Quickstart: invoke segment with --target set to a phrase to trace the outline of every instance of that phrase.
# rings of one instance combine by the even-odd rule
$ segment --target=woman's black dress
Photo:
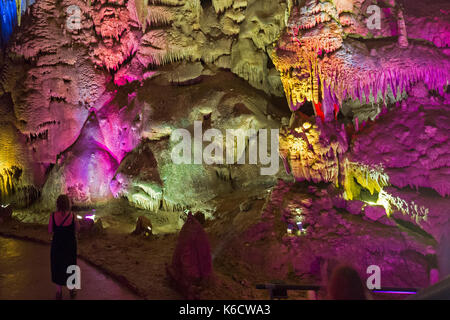
[[[77,264],[77,243],[75,233],[75,219],[72,214],[68,214],[59,227],[55,222],[54,213],[52,214],[53,232],[53,237],[51,247],[51,267],[52,281],[56,284],[65,286],[68,278],[71,274],[67,274],[67,269],[69,266]],[[72,217],[72,223],[67,226],[63,226],[68,217]]]

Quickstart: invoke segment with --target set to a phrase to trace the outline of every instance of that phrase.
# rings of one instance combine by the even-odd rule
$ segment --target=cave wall
[[[448,167],[449,79],[449,5],[447,1],[436,1],[429,5],[410,0],[376,1],[380,11],[380,27],[373,30],[368,9],[373,1],[363,0],[284,1],[234,0],[60,0],[38,0],[19,7],[20,1],[7,0],[1,7],[8,19],[2,22],[2,54],[0,58],[0,201],[29,207],[34,201],[37,209],[51,209],[59,193],[69,193],[77,205],[100,205],[115,197],[124,197],[134,206],[148,210],[178,211],[188,208],[212,214],[215,209],[210,200],[233,191],[273,186],[278,178],[331,184],[345,202],[345,208],[361,205],[374,215],[374,221],[407,221],[438,241],[449,231],[448,201],[449,191]],[[275,176],[261,176],[259,165],[175,165],[170,158],[174,143],[171,138],[176,129],[184,129],[193,134],[194,121],[200,121],[205,129],[280,129],[279,152],[283,165]]]
[[[280,117],[272,103],[272,97],[282,96],[282,86],[274,66],[270,67],[268,49],[276,40],[284,27],[285,4],[245,1],[225,3],[202,1],[162,1],[157,4],[146,1],[51,1],[41,0],[30,6],[24,14],[15,16],[21,20],[11,37],[2,60],[1,93],[12,98],[12,117],[7,119],[26,139],[19,156],[29,157],[47,174],[34,186],[43,192],[41,202],[44,207],[52,207],[55,196],[60,192],[73,193],[76,203],[102,203],[114,194],[106,188],[124,157],[145,140],[165,139],[176,126],[185,127],[182,117],[191,120],[205,112],[220,119],[223,115],[212,113],[220,102],[232,110],[239,101],[249,115],[238,115],[231,127],[277,127],[269,114]],[[235,90],[226,83],[223,89],[215,87],[213,103],[194,99],[188,102],[155,96],[155,88],[173,88],[174,92],[183,86],[198,83],[206,93],[212,88],[204,82],[224,70],[245,80],[236,83],[244,84],[249,93],[230,93],[225,90]],[[230,183],[230,168],[219,168],[218,176]],[[32,176],[38,174],[29,165],[15,163]],[[173,206],[185,206],[173,189]],[[243,180],[254,181],[254,175],[244,171],[239,177]],[[193,115],[183,111],[183,105],[197,109]],[[179,169],[168,165],[163,169],[171,178],[171,172]],[[200,180],[205,171],[200,168],[192,181]],[[227,76],[225,82],[236,81]],[[99,180],[93,178],[92,174],[99,174]],[[180,175],[191,170],[181,170]],[[165,107],[171,103],[171,110]]]

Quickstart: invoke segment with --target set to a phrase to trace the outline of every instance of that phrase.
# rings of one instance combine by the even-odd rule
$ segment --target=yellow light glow
[[[389,177],[384,172],[382,167],[376,167],[372,168],[362,164],[348,161],[346,161],[345,164],[344,197],[348,200],[358,199],[360,195],[361,186],[367,189],[373,195],[375,191],[379,193],[382,189],[384,187],[389,185]],[[356,179],[357,183],[354,183]]]
[[[20,150],[19,148],[20,142],[18,141],[15,128],[11,125],[6,125],[1,127],[0,134],[0,194],[4,195],[8,195],[11,186],[12,180],[8,171],[13,165],[20,166],[20,162],[19,159],[23,161],[23,157],[19,157]]]

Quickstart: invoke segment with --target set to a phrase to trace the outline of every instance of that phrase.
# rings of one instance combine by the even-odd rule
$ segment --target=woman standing
[[[69,275],[66,270],[69,266],[77,264],[77,245],[76,234],[79,230],[79,224],[75,216],[70,210],[71,208],[70,201],[67,195],[60,195],[57,200],[57,211],[51,214],[48,227],[49,234],[53,234],[51,246],[51,267],[52,281],[57,285],[56,298],[58,300],[62,299],[62,286],[66,286]],[[70,294],[72,298],[75,297],[76,291],[71,289]]]

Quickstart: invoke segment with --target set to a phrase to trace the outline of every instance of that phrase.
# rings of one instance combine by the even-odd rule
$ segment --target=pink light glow
[[[379,290],[375,290],[372,292],[380,293],[397,294],[404,294],[408,295],[417,294],[417,292],[407,291],[387,291]]]
[[[125,75],[116,79],[114,79],[114,83],[119,86],[122,86],[137,80],[140,80],[136,77],[133,77],[129,75]]]

